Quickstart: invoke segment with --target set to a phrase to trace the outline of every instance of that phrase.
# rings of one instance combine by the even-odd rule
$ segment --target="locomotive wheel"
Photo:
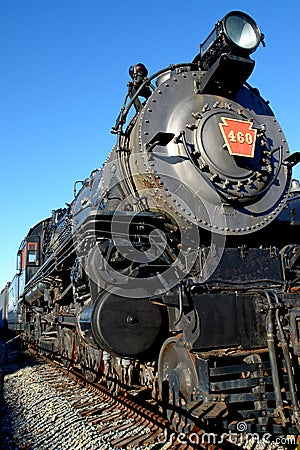
[[[84,369],[83,372],[84,375],[86,380],[88,383],[92,383],[96,380],[97,376],[98,375],[90,370],[86,369]]]
[[[119,394],[120,390],[120,384],[118,375],[114,373],[111,373],[106,379],[106,383],[107,387],[112,395],[115,396],[116,396]]]
[[[105,383],[107,387],[112,395],[117,396],[120,392],[121,388],[120,377],[117,370],[119,362],[119,358],[110,357],[110,359],[105,362],[104,365],[104,377]]]
[[[158,376],[160,396],[162,400],[164,410],[169,421],[178,432],[187,433],[191,431],[195,425],[193,418],[189,415],[188,405],[191,401],[193,392],[197,384],[197,375],[191,353],[184,347],[181,337],[171,337],[165,341],[160,353],[158,364]]]
[[[80,362],[82,372],[87,382],[92,383],[96,380],[97,376],[97,374],[90,366],[91,363],[90,362],[87,356],[85,357],[83,357]]]
[[[72,363],[71,358],[71,354],[70,356],[68,350],[64,349],[61,354],[61,363],[64,368],[69,370],[71,367]]]

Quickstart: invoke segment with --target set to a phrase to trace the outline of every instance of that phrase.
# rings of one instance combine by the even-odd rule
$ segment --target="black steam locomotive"
[[[93,172],[86,180],[75,183],[74,201],[31,229],[19,251],[19,276],[25,278],[19,302],[20,319],[23,324],[25,339],[38,345],[41,351],[60,355],[65,364],[79,364],[89,381],[100,375],[114,394],[123,389],[148,389],[162,404],[170,420],[177,430],[188,431],[195,426],[231,430],[242,420],[248,431],[288,434],[300,432],[299,386],[300,328],[300,217],[300,188],[292,178],[292,168],[299,160],[299,153],[290,154],[284,134],[267,102],[247,82],[255,63],[250,57],[264,38],[254,20],[244,13],[234,10],[217,23],[192,62],[171,65],[149,77],[146,67],[140,63],[131,67],[127,95],[112,131],[116,134],[117,142],[102,168]]]

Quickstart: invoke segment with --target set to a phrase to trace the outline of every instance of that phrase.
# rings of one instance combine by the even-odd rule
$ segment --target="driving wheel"
[[[195,368],[194,357],[184,345],[181,336],[177,337],[172,337],[166,340],[160,352],[158,364],[158,376],[160,397],[163,403],[164,410],[169,421],[178,432],[186,433],[191,431],[195,425],[193,418],[189,413],[189,404],[192,400],[193,394],[197,385],[197,374]]]

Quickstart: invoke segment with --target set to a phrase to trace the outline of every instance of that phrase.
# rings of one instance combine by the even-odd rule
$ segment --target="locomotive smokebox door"
[[[94,337],[100,347],[110,353],[120,356],[130,356],[139,355],[153,348],[156,344],[160,342],[162,334],[162,316],[160,308],[156,305],[154,305],[146,298],[125,298],[109,292],[102,292],[96,300],[92,315],[92,329]]]

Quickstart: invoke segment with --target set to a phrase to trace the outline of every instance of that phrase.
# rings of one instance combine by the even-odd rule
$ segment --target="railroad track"
[[[78,383],[79,391],[79,398],[76,402],[76,397],[72,405],[78,412],[83,417],[88,421],[89,425],[96,426],[101,436],[108,437],[112,448],[121,449],[137,449],[141,448],[146,449],[165,449],[169,448],[190,450],[198,448],[213,450],[221,450],[221,448],[208,442],[188,442],[182,442],[186,440],[172,428],[165,417],[161,415],[157,406],[149,399],[141,398],[141,396],[125,395],[113,396],[108,389],[101,384],[96,382],[91,383],[87,382],[84,376],[75,368],[69,370],[59,363],[44,357],[43,357],[53,368],[69,378],[72,382]],[[62,396],[68,395],[64,385],[59,385],[55,388],[60,392]],[[82,390],[86,389],[92,394],[90,401],[87,402]],[[102,403],[99,409],[99,398]]]
[[[82,374],[74,369],[68,370],[56,361],[36,354],[35,363],[14,373],[5,376],[4,391],[5,403],[7,407],[4,421],[12,420],[14,442],[10,442],[4,439],[3,449],[50,450],[76,450],[83,449],[87,450],[114,449],[179,449],[190,450],[196,448],[208,448],[207,444],[200,445],[187,442],[172,429],[165,418],[145,399],[141,402],[136,400],[132,395],[113,397],[107,389],[99,383],[88,383]],[[218,446],[212,445],[209,450],[218,450]]]
[[[152,404],[150,400],[138,396],[126,395],[113,396],[100,382],[88,383],[83,375],[74,368],[72,370],[65,368],[59,361],[36,355],[35,364],[5,377],[4,393],[9,412],[14,422],[14,442],[11,447],[6,442],[3,449],[8,450],[17,448],[27,450],[60,450],[145,449],[174,449],[190,450],[195,449],[218,450],[231,449],[239,447],[249,450],[258,450],[296,448],[268,443],[260,442],[245,442],[236,439],[234,444],[225,437],[221,443],[210,434],[203,433],[199,430],[187,436],[175,432],[160,412],[157,406]]]
[[[111,448],[130,448],[147,447],[151,448],[158,443],[158,437],[168,425],[166,420],[151,411],[143,406],[136,403],[131,399],[124,397],[113,398],[107,389],[96,383],[87,383],[78,371],[68,371],[62,367],[52,363],[50,370],[47,366],[46,373],[41,374],[62,397],[67,399],[70,404],[81,417],[85,418],[89,426],[95,427],[104,441],[108,440]],[[56,374],[59,370],[60,375]]]

